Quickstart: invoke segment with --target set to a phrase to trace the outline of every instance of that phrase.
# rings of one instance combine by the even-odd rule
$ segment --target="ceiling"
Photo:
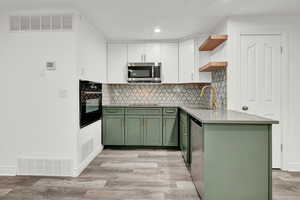
[[[238,15],[295,15],[300,14],[300,0],[0,0],[0,8],[7,10],[42,8],[73,8],[86,15],[109,39],[118,40],[175,39],[184,37],[196,33],[206,32],[227,16]],[[161,28],[161,33],[153,33],[155,28]]]

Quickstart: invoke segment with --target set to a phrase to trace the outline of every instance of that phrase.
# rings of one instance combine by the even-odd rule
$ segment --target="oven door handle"
[[[83,93],[88,94],[102,94],[102,92],[93,92],[87,91],[83,91]]]

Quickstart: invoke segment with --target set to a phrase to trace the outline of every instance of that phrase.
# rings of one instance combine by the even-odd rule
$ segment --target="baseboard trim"
[[[291,162],[288,164],[288,168],[287,171],[294,172],[300,172],[300,162]]]
[[[74,176],[72,177],[78,177],[90,163],[99,153],[101,153],[104,147],[102,146],[96,150],[87,157],[79,166],[79,167],[74,169]]]
[[[0,176],[16,176],[17,168],[16,166],[0,166]]]

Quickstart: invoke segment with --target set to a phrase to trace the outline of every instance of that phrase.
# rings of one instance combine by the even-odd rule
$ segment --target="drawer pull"
[[[106,110],[106,112],[111,113],[117,113],[119,111],[117,110]]]
[[[171,110],[167,110],[164,112],[169,113],[175,113],[177,111]]]

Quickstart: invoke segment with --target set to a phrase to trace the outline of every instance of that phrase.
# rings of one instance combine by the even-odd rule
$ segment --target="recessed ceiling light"
[[[159,28],[155,28],[154,31],[156,33],[160,33],[161,31],[161,29]]]

